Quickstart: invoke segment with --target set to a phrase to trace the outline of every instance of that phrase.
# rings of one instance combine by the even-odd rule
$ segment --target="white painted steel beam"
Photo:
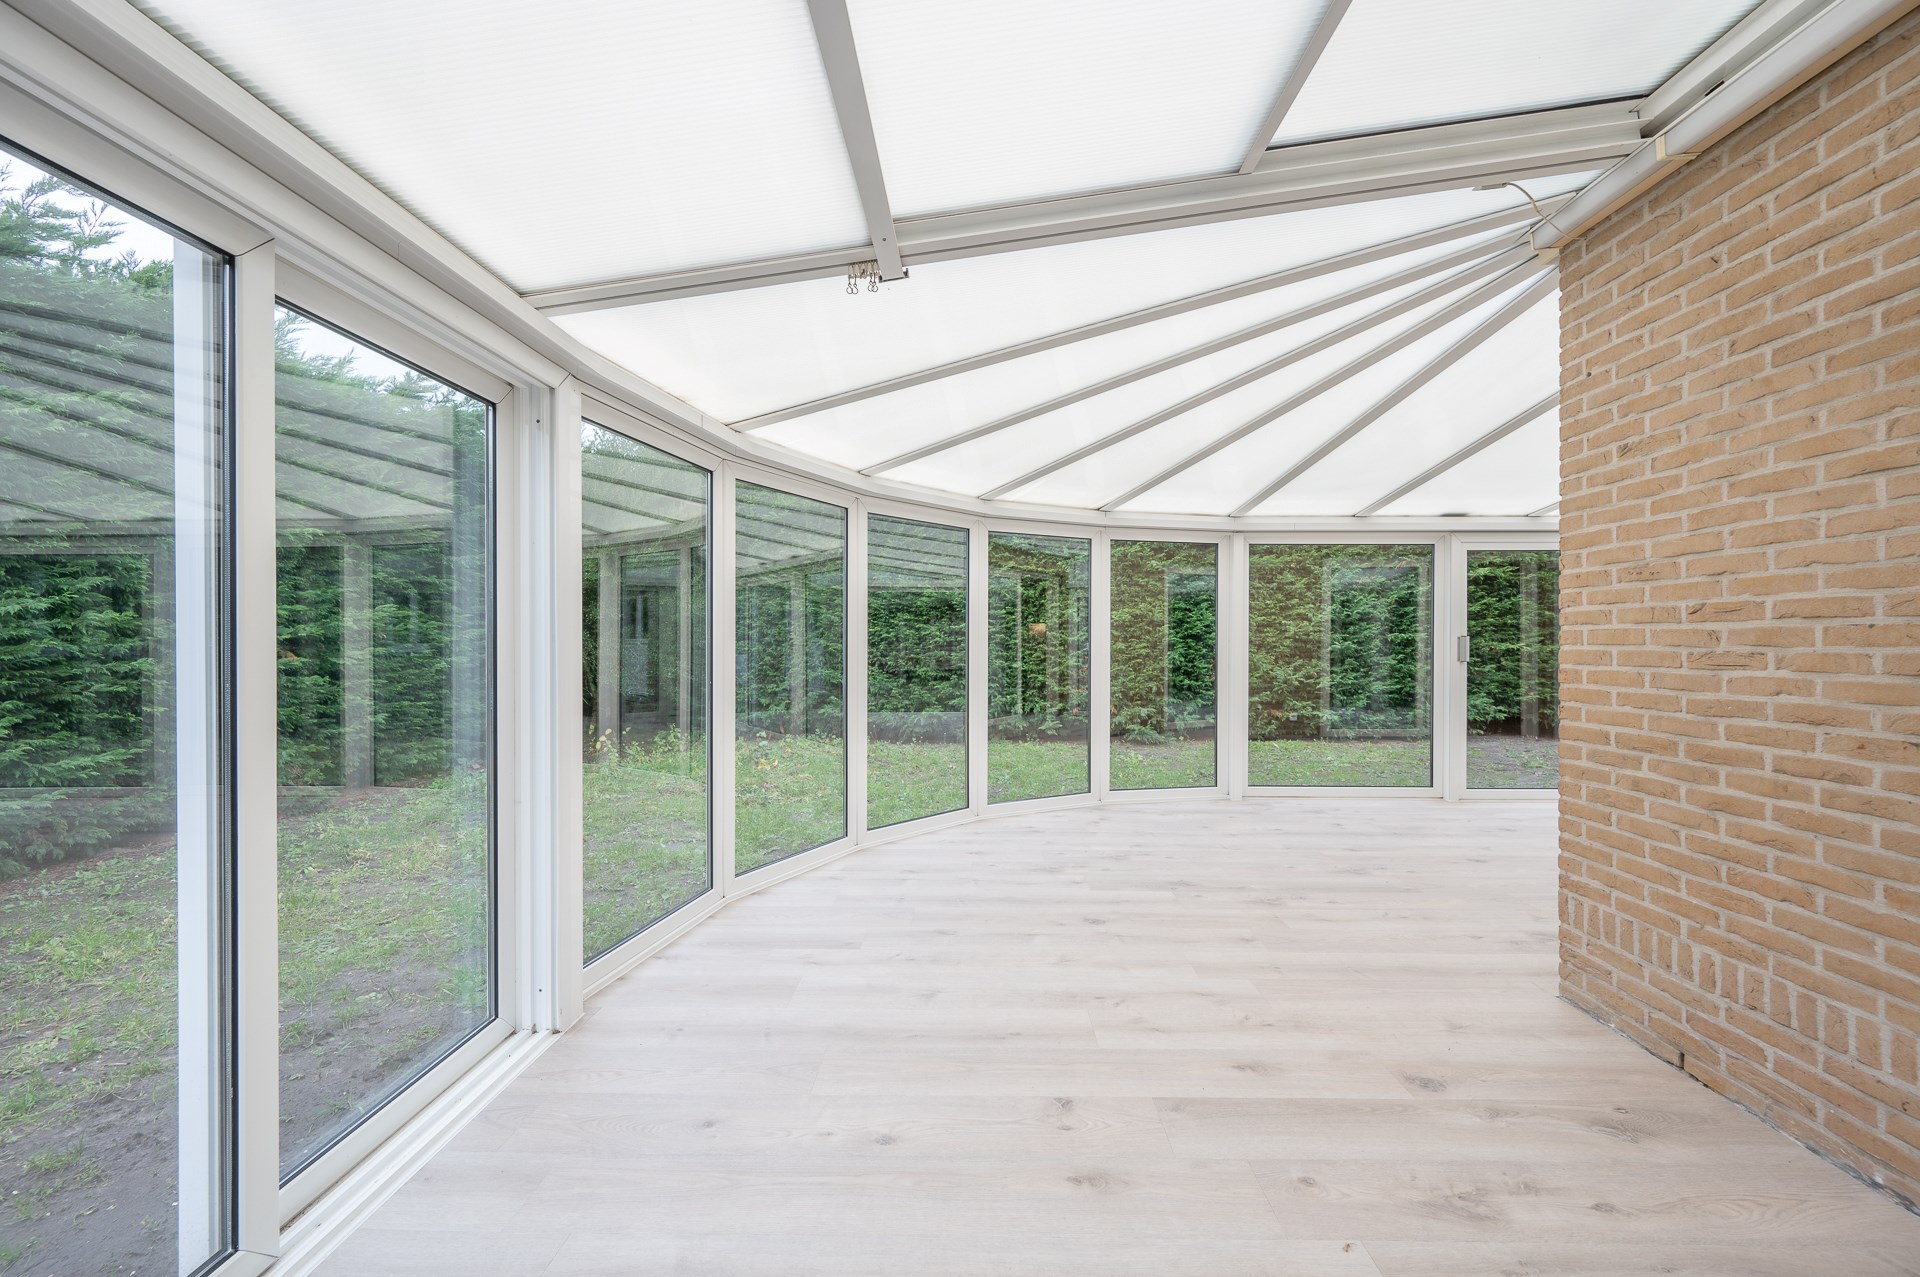
[[[1254,171],[901,220],[897,224],[900,253],[907,266],[1134,233],[1598,168],[1631,152],[1642,139],[1628,104],[1610,103],[1279,148],[1266,152]],[[870,253],[864,245],[529,293],[525,299],[549,314],[564,314],[840,274]]]
[[[1399,385],[1395,389],[1231,512],[1233,517],[1243,516],[1294,482],[1406,400],[1556,289],[1558,276],[1548,270],[1539,279]]]
[[[1373,348],[1279,404],[1188,454],[1148,479],[1100,506],[1108,512],[1123,506],[1237,442],[1294,411],[1306,403],[1481,306],[1519,283],[1533,269],[1530,260],[1516,265],[1378,347]]]
[[[808,0],[809,13],[860,201],[869,230],[873,255],[882,279],[895,280],[905,276],[863,79],[845,0]]]
[[[1415,491],[1551,410],[1559,402],[1559,394],[1555,392],[1469,443],[1449,456],[1358,511],[1355,517],[1367,517]]]
[[[1331,0],[1289,73],[1238,171],[1244,175],[1253,172],[1259,165],[1285,118],[1334,35],[1353,0]]]

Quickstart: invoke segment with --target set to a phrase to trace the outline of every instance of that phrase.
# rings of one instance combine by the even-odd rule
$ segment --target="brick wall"
[[[1920,1201],[1920,691],[1920,15],[1911,14],[1569,245],[1563,257],[1562,991],[1571,1000],[1820,1151],[1912,1202]]]

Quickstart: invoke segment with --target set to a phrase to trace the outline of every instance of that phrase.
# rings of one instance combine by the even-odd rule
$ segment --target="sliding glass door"
[[[190,1272],[232,1249],[232,902],[229,671],[228,398],[225,339],[230,267],[226,258],[0,151],[0,1157],[5,1163],[0,1271],[45,1274]]]
[[[1465,785],[1470,790],[1554,790],[1558,782],[1557,704],[1558,626],[1558,552],[1550,549],[1468,549],[1465,556],[1466,674],[1465,711]]]

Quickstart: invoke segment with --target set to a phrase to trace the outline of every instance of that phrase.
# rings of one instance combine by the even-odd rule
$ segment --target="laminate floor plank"
[[[321,1277],[1631,1277],[1920,1277],[1920,1219],[1556,998],[1555,811],[1550,803],[1292,800],[1184,801],[1019,814],[876,846],[739,900],[601,992],[579,1024],[460,1132],[323,1264]]]

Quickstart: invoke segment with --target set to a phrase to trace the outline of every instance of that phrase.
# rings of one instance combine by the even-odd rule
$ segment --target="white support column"
[[[535,775],[550,777],[537,827],[546,834],[540,849],[545,892],[529,903],[543,918],[550,936],[536,950],[552,968],[537,1027],[565,1030],[579,1020],[583,1007],[582,940],[583,914],[583,745],[581,691],[583,685],[584,619],[581,496],[581,403],[577,385],[570,378],[547,396],[547,412],[534,441],[542,472],[536,490],[546,495],[543,509],[529,511],[537,575],[550,578],[534,597],[546,614],[535,630],[546,652],[530,651],[529,657],[552,672],[540,684],[545,703],[535,706],[545,727],[545,750]]]
[[[868,518],[864,503],[857,500],[849,503],[845,612],[847,631],[843,648],[846,663],[844,693],[847,758],[847,831],[856,842],[861,841],[867,828],[868,700]]]
[[[1111,659],[1111,590],[1110,535],[1103,530],[1092,535],[1090,631],[1091,635],[1091,666],[1089,683],[1090,793],[1098,800],[1105,800],[1110,791]]]
[[[1438,641],[1436,656],[1436,721],[1440,727],[1436,763],[1436,780],[1445,799],[1459,800],[1466,792],[1466,708],[1468,661],[1465,648],[1466,626],[1467,550],[1455,536],[1447,536],[1436,549],[1441,559],[1437,566],[1436,634]]]
[[[270,242],[237,257],[234,264],[234,510],[234,728],[236,945],[237,1243],[241,1250],[270,1256],[278,1253],[280,1228],[279,1191],[277,809],[277,671],[274,353],[275,249]]]
[[[989,533],[984,523],[975,522],[969,530],[967,638],[967,748],[970,808],[975,815],[985,815],[989,799],[989,777],[987,761],[989,728],[989,560],[990,552]]]
[[[156,564],[155,585],[170,581],[171,599],[156,601],[159,611],[171,614],[171,634],[158,636],[172,672],[171,713],[161,715],[158,769],[171,763],[176,794],[178,1222],[179,1272],[186,1275],[223,1247],[223,1192],[227,1120],[224,995],[228,967],[224,889],[222,705],[222,499],[224,426],[218,388],[223,350],[220,296],[226,270],[220,262],[187,243],[175,241],[173,267],[173,539],[171,564]]]
[[[1250,594],[1248,541],[1243,534],[1233,534],[1222,542],[1219,610],[1221,648],[1219,670],[1218,752],[1219,780],[1230,800],[1245,797],[1248,773],[1248,734]]]
[[[736,488],[731,466],[723,462],[716,467],[713,478],[711,579],[712,691],[711,716],[711,786],[714,883],[722,897],[735,894],[735,798],[737,753],[736,734],[736,570],[737,548],[735,529]]]

